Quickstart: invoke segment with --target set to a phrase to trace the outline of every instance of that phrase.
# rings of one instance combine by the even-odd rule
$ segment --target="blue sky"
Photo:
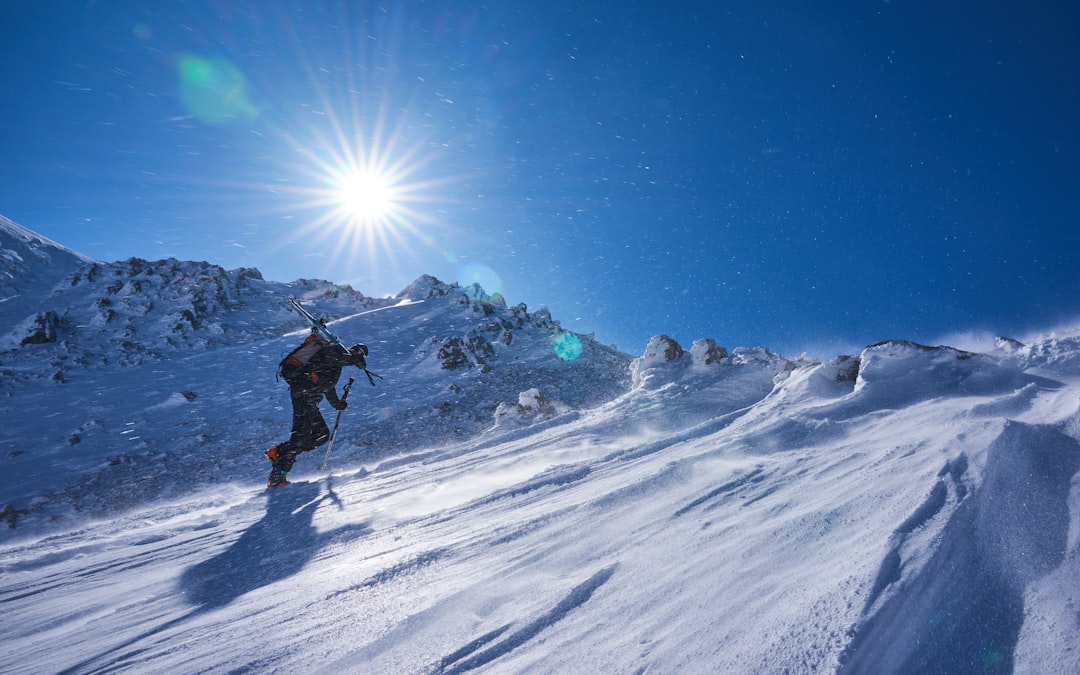
[[[99,260],[172,257],[259,268],[269,279],[325,278],[377,296],[396,293],[421,274],[484,285],[532,308],[546,305],[565,326],[639,354],[650,336],[666,332],[685,344],[708,336],[727,346],[764,345],[786,353],[852,348],[893,337],[927,341],[967,330],[1019,334],[1076,318],[1080,276],[1080,90],[1080,11],[1067,3],[947,2],[515,2],[51,1],[11,0],[1,5],[0,214]],[[389,184],[383,215],[352,213],[340,179],[359,170]]]

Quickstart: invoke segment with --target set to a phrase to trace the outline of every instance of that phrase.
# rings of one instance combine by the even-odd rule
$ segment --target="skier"
[[[313,450],[328,441],[329,429],[319,409],[319,405],[323,397],[338,411],[344,411],[348,404],[337,395],[336,387],[343,367],[355,365],[366,370],[367,346],[361,343],[354,344],[347,352],[343,347],[324,338],[313,329],[312,334],[281,362],[279,372],[289,385],[293,411],[292,431],[289,439],[270,448],[264,453],[273,464],[267,488],[281,487],[288,484],[286,477],[299,453]]]

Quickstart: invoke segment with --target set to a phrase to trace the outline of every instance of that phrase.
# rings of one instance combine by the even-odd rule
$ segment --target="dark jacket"
[[[307,369],[307,376],[310,381],[309,385],[303,377],[299,384],[314,394],[318,393],[326,397],[327,401],[335,408],[339,406],[340,401],[336,391],[336,386],[340,378],[343,366],[359,365],[363,357],[346,352],[338,345],[330,343],[323,347],[312,359]]]
[[[306,339],[304,343],[283,360],[279,371],[294,392],[316,397],[316,401],[324,396],[333,407],[338,408],[340,403],[336,390],[336,386],[344,366],[358,365],[362,368],[365,364],[363,354],[346,351],[339,345],[313,334]]]

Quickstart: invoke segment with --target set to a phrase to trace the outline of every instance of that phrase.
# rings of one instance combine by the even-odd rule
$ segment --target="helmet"
[[[353,354],[361,356],[362,357],[366,357],[368,354],[368,347],[362,343],[358,343],[354,345],[348,350]]]

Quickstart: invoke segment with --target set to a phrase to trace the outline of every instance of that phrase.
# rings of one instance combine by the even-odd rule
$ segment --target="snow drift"
[[[397,297],[378,299],[322,281],[275,284],[257,274],[180,261],[99,263],[68,255],[10,223],[0,223],[0,248],[10,252],[29,241],[41,255],[17,249],[18,260],[63,260],[62,270],[37,271],[0,301],[2,440],[9,472],[0,500],[7,524],[0,546],[0,625],[11,653],[0,672],[75,672],[737,672],[741,673],[1080,672],[1080,654],[1071,646],[1080,626],[1080,329],[974,353],[895,340],[827,360],[785,358],[764,348],[726,349],[704,338],[687,349],[660,335],[636,358],[565,331],[548,315],[424,276]],[[314,473],[321,457],[300,456],[289,488],[266,492],[264,447],[288,434],[288,400],[273,376],[277,361],[305,328],[285,307],[291,294],[331,318],[335,332],[370,344],[369,365],[386,379],[373,389],[363,381],[343,419],[328,476]]]

